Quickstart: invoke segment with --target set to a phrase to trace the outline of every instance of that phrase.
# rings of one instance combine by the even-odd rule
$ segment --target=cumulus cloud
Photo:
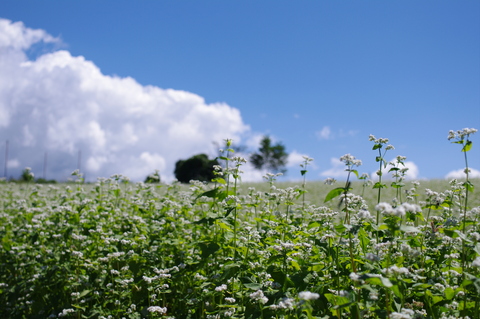
[[[464,179],[466,178],[465,169],[458,169],[460,170],[455,170],[448,173],[445,177],[445,179]],[[470,168],[469,177],[470,178],[480,178],[480,172],[479,170]]]
[[[346,178],[348,174],[345,170],[345,164],[338,159],[340,158],[333,158],[333,156],[330,160],[331,168],[328,169],[320,173],[320,176],[324,177],[339,178]]]
[[[406,168],[408,169],[406,173],[405,179],[408,180],[414,180],[419,179],[419,169],[417,165],[412,161],[405,161],[405,166],[400,165],[399,168]],[[393,172],[388,172],[392,167],[392,165],[387,165],[387,167],[383,169],[382,170],[382,179],[393,179]],[[378,180],[378,176],[376,172],[372,172],[371,177],[374,180]],[[391,162],[395,162],[393,158]]]
[[[323,140],[327,140],[332,138],[332,135],[331,130],[329,126],[325,126],[319,131],[318,131],[315,133],[318,139]]]
[[[82,168],[88,178],[123,174],[134,180],[141,180],[158,168],[163,180],[173,180],[174,163],[179,159],[202,153],[216,156],[215,141],[219,146],[226,137],[239,142],[250,129],[243,121],[239,110],[224,103],[207,104],[201,96],[185,91],[141,85],[133,79],[104,75],[94,63],[81,56],[72,56],[69,51],[61,50],[46,53],[33,60],[29,59],[26,52],[34,45],[59,41],[44,30],[34,30],[26,27],[23,23],[0,19],[0,135],[9,141],[9,152],[12,171],[8,175],[14,175],[13,168],[30,166],[35,171],[40,171],[43,166],[44,153],[48,152],[48,178],[67,179],[70,172],[77,168],[77,153],[82,152]]]

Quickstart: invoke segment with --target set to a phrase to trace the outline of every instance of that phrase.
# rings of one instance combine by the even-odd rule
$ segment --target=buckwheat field
[[[372,137],[372,160],[378,163],[379,175],[371,178],[358,172],[361,161],[349,154],[340,157],[348,174],[346,181],[278,183],[275,174],[267,174],[265,183],[241,184],[241,168],[246,160],[234,154],[229,140],[212,184],[193,181],[188,185],[131,183],[125,176],[113,176],[93,184],[84,183],[79,173],[76,182],[54,185],[4,182],[0,184],[0,318],[9,318],[380,318],[480,318],[480,181],[468,177],[468,156],[475,128],[449,132],[452,147],[465,159],[465,178],[461,180],[409,181],[404,157],[398,155],[392,164],[385,161],[385,152],[394,152],[387,139]],[[307,157],[299,169],[305,179],[312,160]]]

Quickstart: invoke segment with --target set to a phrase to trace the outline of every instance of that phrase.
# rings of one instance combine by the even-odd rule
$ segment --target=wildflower
[[[394,213],[394,211],[392,207],[389,203],[381,202],[375,206],[375,209],[380,212],[387,215],[390,215]]]
[[[365,257],[368,260],[373,262],[374,261],[379,261],[380,259],[381,258],[377,255],[372,253],[367,253]]]
[[[232,158],[233,161],[239,163],[237,164],[247,163],[247,160],[245,158],[238,156],[236,156]]]
[[[83,257],[83,253],[78,251],[72,251],[72,255],[76,257],[81,258]]]
[[[284,298],[283,300],[278,303],[278,305],[271,305],[270,308],[274,310],[283,309],[287,309],[291,310],[294,309],[295,303],[294,304],[294,299],[290,298]]]
[[[304,292],[300,292],[298,296],[300,298],[298,299],[307,300],[315,300],[319,298],[320,297],[318,293],[313,293],[309,291],[302,291]]]
[[[236,301],[236,299],[231,297],[225,297],[225,301],[229,303],[235,303]]]
[[[388,273],[392,273],[398,275],[407,275],[410,273],[408,269],[404,267],[399,267],[395,265],[392,266],[386,269],[383,269],[382,272]]]
[[[333,178],[327,178],[326,180],[325,178],[324,184],[328,185],[332,185],[337,181]]]
[[[466,136],[468,138],[470,134],[473,134],[477,132],[478,130],[474,128],[465,128],[462,130],[457,130],[456,132],[452,130],[450,130],[448,136],[448,140],[455,139],[463,140]]]
[[[360,209],[357,214],[358,218],[363,219],[367,219],[371,217],[371,215],[369,211],[364,209]]]
[[[223,284],[222,285],[215,288],[215,291],[219,291],[217,292],[227,290],[227,285]]]
[[[76,312],[75,311],[75,310],[70,308],[68,309],[63,309],[61,313],[58,314],[58,317],[63,317],[68,316],[68,314]]]
[[[252,300],[253,298],[253,301],[257,301],[262,304],[264,304],[268,302],[268,298],[264,296],[264,294],[262,290],[257,290],[256,292],[252,293],[249,295]]]
[[[352,281],[360,281],[360,277],[361,277],[359,274],[352,272],[349,276]]]
[[[346,154],[340,157],[340,160],[342,163],[343,161],[346,166],[360,166],[362,165],[362,161],[357,159],[353,156],[350,154]]]
[[[400,313],[396,312],[391,313],[389,317],[389,318],[394,319],[410,319],[414,318],[415,313],[412,309],[408,309],[402,308]]]
[[[153,313],[166,314],[167,310],[167,308],[165,307],[153,306],[151,306],[147,308],[148,312]]]

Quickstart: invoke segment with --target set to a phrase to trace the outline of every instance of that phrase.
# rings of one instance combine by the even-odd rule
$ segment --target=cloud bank
[[[46,157],[47,161],[47,178],[64,180],[80,165],[87,178],[93,180],[100,176],[110,176],[114,174],[122,174],[134,180],[141,180],[158,168],[163,180],[172,180],[175,161],[200,153],[206,153],[212,156],[217,155],[215,143],[221,145],[224,138],[231,138],[240,143],[243,134],[248,133],[249,128],[243,121],[239,110],[224,103],[207,104],[201,96],[185,91],[141,85],[132,78],[104,75],[94,63],[81,56],[72,56],[68,51],[62,50],[46,53],[31,61],[26,55],[31,46],[60,41],[43,30],[33,30],[27,27],[23,23],[0,19],[0,111],[0,136],[9,142],[8,176],[17,177],[24,167],[31,167],[36,174],[41,177]]]
[[[451,180],[452,179],[464,179],[466,178],[465,169],[458,169],[460,170],[455,170],[448,173],[445,177],[445,179]],[[480,171],[475,169],[470,168],[469,177],[470,178],[480,178]]]

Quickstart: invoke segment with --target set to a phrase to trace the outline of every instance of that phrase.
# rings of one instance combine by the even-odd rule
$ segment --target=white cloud
[[[224,103],[207,104],[201,96],[185,91],[141,85],[133,79],[104,75],[95,64],[81,56],[72,56],[68,51],[62,50],[43,54],[35,60],[29,60],[25,52],[35,43],[59,41],[42,30],[33,30],[26,27],[20,22],[14,23],[0,18],[0,111],[0,135],[9,140],[11,157],[38,172],[42,170],[44,153],[48,152],[48,178],[66,179],[71,171],[77,168],[77,153],[81,149],[87,179],[93,180],[98,176],[110,176],[114,174],[123,174],[134,180],[142,180],[156,169],[160,170],[162,180],[174,179],[173,173],[175,162],[199,153],[206,153],[212,156],[217,154],[213,141],[222,146],[224,138],[231,138],[240,144],[243,136],[250,129],[243,121],[239,110]]]
[[[0,19],[0,49],[24,50],[30,48],[34,44],[38,42],[58,42],[60,39],[55,38],[48,34],[43,30],[35,30],[28,28],[26,28],[22,22],[16,22],[12,23],[10,20],[4,19]]]
[[[464,169],[458,169],[460,170],[455,170],[448,173],[445,177],[445,179],[465,179],[466,175],[465,174]],[[479,170],[470,168],[469,177],[470,178],[480,178],[480,172]]]
[[[19,160],[17,159],[12,159],[8,160],[7,164],[7,168],[17,168],[21,166],[19,165],[21,165]]]
[[[408,170],[406,173],[405,179],[408,180],[414,180],[419,179],[419,169],[417,165],[412,161],[405,161],[405,166],[400,165],[399,167],[402,168],[407,168]],[[392,180],[393,178],[392,176],[393,172],[388,172],[392,167],[392,165],[387,165],[387,167],[383,169],[382,170],[382,179]],[[372,172],[370,176],[372,180],[378,181],[378,174],[377,176],[376,171]],[[390,162],[394,162],[393,158]]]
[[[417,165],[414,162],[410,161],[406,161],[405,163],[405,167],[408,168],[406,179],[409,180],[414,180],[419,178],[419,169]]]
[[[348,174],[345,170],[345,164],[342,162],[337,158],[331,158],[330,160],[331,168],[320,173],[320,176],[324,177],[339,178],[346,178]]]
[[[329,126],[325,126],[319,131],[318,131],[315,133],[318,139],[323,140],[327,140],[332,138],[331,130]]]

